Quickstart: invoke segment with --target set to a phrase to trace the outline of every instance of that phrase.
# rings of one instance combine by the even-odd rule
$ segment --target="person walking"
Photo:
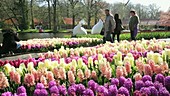
[[[120,39],[121,38],[119,38],[122,30],[123,30],[122,22],[120,18],[119,20],[119,14],[115,14],[114,17],[116,24],[116,26],[113,33],[112,32],[113,38],[112,36],[113,42],[116,34],[117,36],[117,40],[119,43]]]
[[[135,10],[131,10],[130,12],[131,18],[130,16],[129,27],[131,36],[131,40],[136,40],[136,38],[138,30],[138,25],[140,21],[139,22],[139,18],[136,13]]]
[[[113,41],[111,37],[111,33],[114,32],[115,26],[115,22],[112,15],[111,14],[109,9],[106,9],[105,11],[106,17],[104,25],[104,32],[103,43],[106,43],[106,41],[109,41],[113,43]]]

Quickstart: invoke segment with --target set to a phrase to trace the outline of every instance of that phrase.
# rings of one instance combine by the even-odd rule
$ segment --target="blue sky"
[[[159,8],[160,6],[160,10],[165,11],[167,11],[169,9],[170,5],[170,0],[131,0],[130,1],[132,4],[136,4],[141,3],[139,4],[146,5],[153,4],[153,3],[157,5]],[[109,3],[122,2],[126,2],[129,0],[104,0]]]

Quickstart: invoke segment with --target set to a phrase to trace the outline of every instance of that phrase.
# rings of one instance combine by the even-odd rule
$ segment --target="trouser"
[[[117,40],[119,43],[120,39],[120,32],[118,33],[113,33],[112,36],[113,34],[112,39],[114,43],[115,34],[116,36],[117,34]]]
[[[106,38],[104,35],[103,39],[103,43],[106,43],[106,41],[111,41],[109,42],[113,43],[113,41],[111,37],[111,34],[106,34]]]
[[[136,39],[134,35],[134,31],[130,30],[131,36],[131,40],[134,40],[135,42]]]

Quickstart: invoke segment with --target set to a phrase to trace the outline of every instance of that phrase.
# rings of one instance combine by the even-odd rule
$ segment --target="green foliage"
[[[170,32],[141,32],[143,33],[138,33],[137,37],[136,38],[137,40],[141,40],[142,38],[147,39],[151,39],[156,38],[157,39],[166,38],[170,38]],[[99,34],[91,35],[93,34],[88,34],[86,35],[77,35],[78,38],[84,38],[82,37],[89,38],[103,38],[103,36]],[[123,40],[129,40],[130,38],[130,33],[124,33],[120,35],[120,39]],[[68,36],[64,36],[67,38],[68,38]]]

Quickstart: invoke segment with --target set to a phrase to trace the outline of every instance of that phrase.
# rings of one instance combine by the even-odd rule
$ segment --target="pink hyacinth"
[[[60,76],[59,74],[61,80],[65,80],[66,79],[66,75],[65,70],[62,66],[60,69],[59,67],[59,72]]]
[[[123,76],[124,73],[123,70],[122,66],[118,66],[116,69],[116,77],[118,78],[122,76]]]
[[[3,72],[0,72],[0,89],[3,89],[9,86],[9,83],[7,78]]]
[[[48,81],[52,81],[55,80],[54,77],[53,73],[50,71],[49,72],[48,71],[46,76],[48,80]]]
[[[163,72],[162,73],[168,72],[169,68],[169,67],[167,62],[163,62],[160,66]]]
[[[155,65],[154,68],[154,72],[157,74],[162,73],[162,70],[160,66],[159,65]]]
[[[94,78],[92,79],[97,80],[97,75],[96,71],[93,70],[91,74],[91,78]]]
[[[140,73],[136,73],[134,76],[135,81],[141,80],[142,79],[142,75]]]
[[[77,73],[77,75],[80,80],[81,83],[84,79],[84,74],[80,68]]]
[[[155,62],[152,60],[148,60],[147,63],[152,67],[150,68],[154,71]]]
[[[110,69],[106,71],[105,77],[109,80],[111,79],[112,75],[112,70]]]
[[[136,66],[138,69],[141,74],[142,72],[144,67],[144,63],[143,65],[142,61],[137,60],[136,62]]]
[[[144,70],[143,70],[145,75],[150,75],[151,76],[153,72],[149,64],[145,64],[144,66]]]
[[[132,72],[131,68],[131,64],[128,62],[125,63],[126,72],[129,74]]]
[[[13,80],[16,84],[20,84],[21,82],[20,83],[21,79],[21,75],[17,72],[15,72],[15,78]]]
[[[42,75],[40,78],[40,82],[47,88],[48,85],[46,77]]]
[[[31,86],[35,85],[35,79],[33,74],[27,73],[29,74],[26,74],[24,78],[24,82],[27,86]]]
[[[70,83],[75,83],[75,77],[72,71],[68,71],[68,78]]]
[[[90,78],[91,74],[90,70],[85,70],[85,77],[86,79]]]
[[[55,78],[59,78],[60,75],[59,72],[58,68],[54,68],[53,71],[53,73]]]
[[[40,79],[40,72],[35,70],[33,71],[32,72],[32,73],[34,76],[36,82],[38,82]]]

